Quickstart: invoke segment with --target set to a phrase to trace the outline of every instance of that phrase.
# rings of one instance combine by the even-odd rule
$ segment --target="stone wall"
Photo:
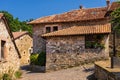
[[[20,66],[20,63],[17,51],[16,50],[12,40],[10,36],[6,27],[4,26],[6,26],[3,20],[1,18],[0,21],[0,42],[1,44],[1,40],[6,42],[4,46],[4,58],[3,56],[0,60],[0,75],[4,73],[10,72],[8,71],[14,72],[18,70]],[[1,45],[0,47],[0,52],[1,50]],[[1,51],[0,54],[2,54]]]
[[[26,65],[30,63],[30,56],[32,49],[33,45],[33,41],[31,36],[28,34],[24,34],[24,35],[20,37],[15,40],[17,46],[20,53],[21,57],[20,61],[21,65]]]
[[[107,35],[105,35],[104,38],[105,49],[85,49],[85,36],[71,36],[53,37],[49,37],[45,40],[47,41],[46,44],[46,67],[47,71],[52,70],[58,70],[64,68],[72,67],[73,66],[77,66],[85,63],[89,63],[95,61],[99,59],[102,59],[107,58],[109,53],[105,51],[109,45],[108,44],[108,40],[109,36]]]
[[[34,25],[33,30],[33,53],[37,53],[43,51],[45,52],[46,48],[45,44],[45,40],[41,37],[41,34],[45,33],[44,32],[44,26],[46,25],[41,25],[43,24],[39,25]]]
[[[106,67],[107,66],[105,65],[109,63],[102,62],[102,63],[106,63],[102,65],[100,65],[97,63],[95,63],[95,76],[97,79],[98,80],[120,80],[120,71],[119,73],[120,69],[118,68],[119,69],[114,68],[112,69],[111,70],[110,65]],[[100,62],[100,64],[101,64],[101,63]],[[107,69],[106,70],[106,68],[107,68]]]
[[[113,57],[113,60],[114,68],[120,68],[120,57]]]
[[[52,53],[50,54],[55,53],[82,53],[82,52],[85,48],[85,37],[83,36],[68,36],[64,37],[51,37],[46,39],[46,53]]]
[[[33,25],[33,52],[35,53],[39,52],[44,51],[46,50],[45,41],[41,36],[43,34],[45,34],[45,26],[50,25],[48,26],[59,25],[57,26],[61,28],[58,29],[63,29],[75,26],[83,26],[96,25],[96,26],[99,25],[106,25],[110,26],[110,22],[109,24],[108,20],[104,19],[106,20],[99,20],[89,21],[77,22],[73,22],[59,23],[51,23],[41,24],[37,24]]]

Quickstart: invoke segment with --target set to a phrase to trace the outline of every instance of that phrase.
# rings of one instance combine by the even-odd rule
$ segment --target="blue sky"
[[[0,3],[0,10],[4,10],[9,12],[10,13],[15,17],[18,17],[21,21],[30,19],[31,18],[35,19],[38,18],[45,16],[56,14],[58,14],[68,11],[76,9],[79,9],[79,5],[83,5],[85,8],[89,8],[96,7],[106,6],[106,0],[1,0]],[[115,0],[111,0],[112,3]]]

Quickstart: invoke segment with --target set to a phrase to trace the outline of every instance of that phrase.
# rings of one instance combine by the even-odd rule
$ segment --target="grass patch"
[[[22,72],[20,71],[16,71],[14,75],[16,78],[21,78],[22,74]]]
[[[2,80],[12,80],[12,78],[9,74],[5,73],[4,75],[3,73]]]

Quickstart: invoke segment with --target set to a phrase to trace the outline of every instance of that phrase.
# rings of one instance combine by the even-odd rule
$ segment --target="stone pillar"
[[[108,58],[109,54],[109,35],[105,35],[105,56],[107,56]]]

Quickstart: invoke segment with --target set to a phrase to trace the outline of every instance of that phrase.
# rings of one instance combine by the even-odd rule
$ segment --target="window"
[[[58,26],[53,26],[53,31],[58,31]]]
[[[46,27],[46,33],[47,33],[51,32],[51,27]]]
[[[104,48],[104,46],[101,42],[103,38],[103,35],[86,35],[85,38],[85,48],[90,49]]]
[[[1,50],[0,59],[4,58],[4,56],[5,44],[6,42],[5,41],[1,41]]]

